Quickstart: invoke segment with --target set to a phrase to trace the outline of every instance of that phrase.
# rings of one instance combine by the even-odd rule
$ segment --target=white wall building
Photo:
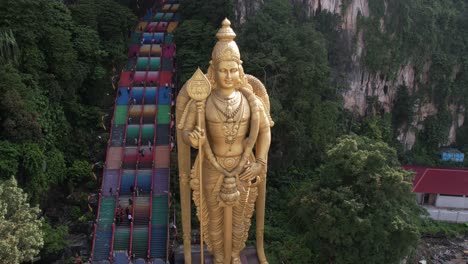
[[[413,183],[413,192],[416,193],[418,203],[426,208],[431,218],[443,221],[463,223],[468,221],[468,170],[460,169],[436,168],[413,166],[404,166],[405,169],[413,171],[416,173]]]

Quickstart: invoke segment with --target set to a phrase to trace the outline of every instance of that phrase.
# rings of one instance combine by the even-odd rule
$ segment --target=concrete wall
[[[422,193],[416,193],[416,199],[417,203],[421,205],[423,204],[424,194]]]
[[[436,208],[431,206],[424,206],[428,212],[429,213],[429,217],[435,220],[449,222],[460,223],[464,223],[468,222],[468,211],[464,210],[453,210]]]
[[[451,208],[459,208],[468,209],[468,198],[463,196],[464,197],[438,195],[437,198],[435,205],[436,207]]]

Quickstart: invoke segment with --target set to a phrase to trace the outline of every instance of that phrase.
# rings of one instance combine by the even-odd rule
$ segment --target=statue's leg
[[[257,253],[259,260],[260,264],[268,264],[265,253],[264,248],[264,232],[265,214],[265,210],[266,188],[266,177],[265,180],[259,184],[258,189],[258,196],[256,202],[256,235]]]
[[[207,205],[210,217],[208,220],[209,221],[208,230],[207,229],[209,235],[212,248],[212,253],[215,259],[215,263],[224,263],[223,230],[223,208],[219,207],[218,203],[215,199],[211,199],[207,197]]]
[[[208,212],[209,218],[204,220],[205,223],[210,223],[205,227],[205,232],[208,232],[209,240],[205,242],[210,243],[209,248],[214,256],[215,262],[217,264],[222,264],[224,261],[224,255],[223,232],[223,220],[224,212],[223,208],[219,206],[216,194],[213,193],[217,180],[220,176],[216,172],[208,168],[204,168],[205,173],[203,178],[204,190],[204,197],[206,205]]]
[[[233,242],[232,259],[231,263],[236,264],[240,264],[240,254],[241,250],[245,248],[245,243],[248,237],[248,233],[251,225],[251,219],[253,214],[255,201],[257,196],[257,189],[252,187],[244,186],[239,189],[240,193],[240,199],[239,204],[233,207]]]
[[[242,249],[244,244],[243,242],[244,232],[248,232],[248,230],[245,230],[244,223],[244,206],[243,195],[241,195],[241,199],[240,204],[232,207],[233,214],[232,215],[232,234],[233,246],[231,256],[231,264],[240,264],[240,252]]]

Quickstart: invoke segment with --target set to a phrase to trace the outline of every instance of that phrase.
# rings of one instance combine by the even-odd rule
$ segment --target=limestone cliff
[[[253,16],[254,15],[256,11],[260,9],[264,2],[263,0],[234,0],[236,22],[241,24],[245,22],[247,17]]]
[[[394,105],[398,87],[403,85],[407,87],[410,94],[416,93],[421,85],[428,82],[429,78],[428,73],[431,67],[431,62],[427,61],[422,69],[418,73],[412,63],[401,65],[393,79],[378,71],[373,73],[366,69],[362,60],[363,55],[366,49],[362,31],[358,31],[357,21],[359,16],[369,17],[369,0],[290,0],[292,4],[300,6],[308,16],[314,16],[320,12],[330,12],[341,16],[341,33],[348,35],[343,39],[349,39],[353,51],[349,58],[350,64],[347,70],[345,80],[348,90],[343,94],[345,107],[363,116],[369,111],[367,103],[369,97],[377,98],[380,106],[385,112],[391,112]],[[438,110],[430,98],[424,100],[416,100],[413,110],[414,112],[412,121],[399,128],[400,134],[398,138],[406,149],[411,149],[415,142],[415,133],[423,128],[422,122],[429,116],[436,114]],[[238,22],[243,22],[249,16],[254,14],[263,4],[263,0],[236,0],[236,14]],[[464,124],[465,118],[465,107],[451,104],[449,108],[453,120],[447,140],[447,144],[453,143],[456,138],[456,129]],[[385,33],[384,23],[382,18],[380,31]],[[453,69],[454,75],[458,69]],[[387,3],[384,8],[387,9]]]
[[[370,97],[377,97],[380,104],[386,112],[390,112],[394,104],[397,88],[402,85],[408,88],[410,93],[414,93],[418,91],[419,85],[428,81],[428,75],[431,65],[430,61],[426,62],[421,73],[417,77],[415,67],[410,63],[400,66],[396,77],[392,80],[379,72],[372,74],[364,67],[361,60],[362,55],[366,48],[363,40],[363,36],[362,32],[357,32],[357,16],[359,14],[365,17],[369,16],[369,11],[368,0],[353,0],[347,1],[345,8],[341,0],[305,0],[301,2],[306,6],[306,10],[308,10],[308,14],[313,15],[320,11],[326,11],[337,14],[342,16],[342,30],[350,32],[355,36],[357,35],[356,47],[352,57],[352,71],[347,73],[347,80],[350,88],[344,93],[345,108],[356,111],[363,116],[366,112],[368,107],[366,98]],[[420,100],[415,103],[414,108],[414,116],[412,122],[400,128],[401,133],[398,138],[408,150],[415,144],[415,132],[423,128],[422,121],[429,116],[436,114],[438,111],[431,100]],[[464,124],[464,116],[465,110],[463,106],[450,105],[449,107],[453,122],[451,126],[447,144],[453,143],[456,138],[456,129]],[[381,31],[384,32],[383,21],[381,19]],[[301,1],[292,0],[299,5]],[[453,69],[455,75],[458,69]]]

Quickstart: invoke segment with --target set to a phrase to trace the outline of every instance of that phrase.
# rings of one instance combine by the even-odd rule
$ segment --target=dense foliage
[[[328,259],[332,263],[397,263],[408,255],[416,244],[419,238],[418,228],[420,208],[414,201],[414,196],[411,192],[412,187],[410,173],[400,168],[395,151],[385,143],[371,140],[365,137],[346,136],[339,139],[336,145],[327,151],[326,157],[316,177],[304,183],[297,195],[291,202],[292,210],[295,216],[296,227],[304,238],[304,246],[317,251],[317,263],[326,263]]]
[[[42,259],[47,262],[50,256],[59,254],[67,244],[63,240],[68,231],[64,223],[60,224],[58,220],[71,220],[67,203],[74,203],[87,208],[86,198],[56,199],[60,197],[65,197],[77,190],[87,192],[96,190],[96,180],[91,177],[93,164],[103,160],[107,133],[103,128],[104,116],[112,102],[114,94],[110,79],[114,67],[121,67],[126,59],[128,30],[136,24],[136,18],[130,10],[113,0],[94,0],[68,1],[69,7],[60,1],[40,0],[5,0],[0,2],[0,92],[2,96],[0,102],[0,182],[15,176],[19,184],[28,194],[29,201],[53,212],[55,208],[60,208],[62,216],[53,213],[44,224],[43,232],[37,231],[37,236],[46,235],[45,248],[41,252]],[[44,244],[42,238],[34,238],[35,249],[20,258],[6,263],[18,263],[23,260],[28,260],[39,252],[38,248]],[[15,250],[1,247],[16,255]]]
[[[44,243],[43,234],[41,229],[42,223],[39,217],[40,209],[37,207],[31,207],[28,201],[28,197],[18,185],[15,179],[13,178],[0,183],[0,258],[2,263],[19,263],[32,260],[39,252]]]

